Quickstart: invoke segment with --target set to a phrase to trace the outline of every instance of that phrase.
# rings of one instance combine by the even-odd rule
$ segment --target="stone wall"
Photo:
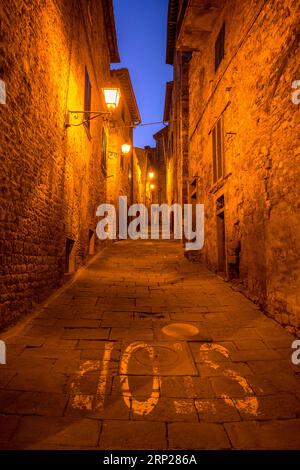
[[[133,151],[133,160],[134,168],[133,166],[134,188],[134,203],[142,204],[146,204],[146,193],[145,188],[146,190],[147,172],[147,161],[145,149],[135,147]]]
[[[198,52],[194,52],[190,65],[190,116],[189,177],[199,176],[199,202],[205,203],[205,237],[204,258],[211,269],[218,271],[218,249],[216,203],[223,195],[225,200],[226,274],[228,278],[237,278],[245,292],[291,332],[300,334],[300,207],[298,197],[300,193],[299,134],[300,107],[291,102],[292,82],[300,78],[299,59],[299,0],[234,0],[226,2],[226,6],[215,23],[211,34]],[[224,125],[224,141],[225,171],[224,178],[216,184],[213,183],[212,128],[222,114]],[[226,24],[225,56],[216,73],[214,68],[215,42],[224,20]]]
[[[168,161],[166,162],[167,180],[167,199],[169,204],[178,203],[183,204],[187,202],[188,194],[188,146],[189,124],[189,66],[190,54],[186,53],[176,52],[174,59],[174,83],[169,117],[168,140]]]
[[[89,133],[84,126],[65,128],[65,114],[68,109],[83,110],[85,65],[88,70],[92,86],[92,109],[103,108],[101,88],[109,78],[110,60],[101,2],[91,2],[91,11],[87,11],[88,2],[55,0],[8,0],[0,5],[0,77],[7,85],[7,104],[0,106],[0,145],[1,151],[0,174],[1,181],[0,206],[0,261],[1,269],[0,326],[3,327],[15,321],[35,304],[39,302],[61,283],[65,269],[66,237],[74,240],[74,269],[80,266],[89,255],[89,239],[96,226],[96,207],[105,200],[105,176],[102,170],[102,142],[100,138],[104,124],[101,118],[92,120]]]
[[[119,196],[128,196],[128,204],[130,204],[133,196],[132,191],[132,165],[133,133],[132,129],[129,125],[131,121],[129,110],[124,99],[122,98],[119,109],[114,113],[114,121],[109,133],[108,146],[107,173],[106,179],[107,183],[107,202],[115,204],[118,208]],[[122,154],[122,145],[126,143],[131,145],[131,150],[129,154]]]

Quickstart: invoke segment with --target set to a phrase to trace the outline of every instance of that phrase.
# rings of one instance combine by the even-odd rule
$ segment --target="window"
[[[221,117],[215,126],[212,131],[212,137],[213,159],[213,182],[216,182],[221,179],[224,175],[224,153],[223,130],[223,117]]]
[[[90,118],[91,104],[91,84],[87,68],[85,65],[85,81],[84,100],[84,111],[86,111],[86,113],[84,116],[84,120],[87,121],[85,125],[87,129],[90,129],[90,121],[87,120]]]
[[[225,24],[224,22],[217,38],[215,45],[215,71],[217,71],[224,57],[225,53]]]

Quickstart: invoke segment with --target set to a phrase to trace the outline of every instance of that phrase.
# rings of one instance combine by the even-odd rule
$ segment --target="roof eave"
[[[141,118],[134,91],[128,68],[122,68],[120,69],[116,69],[112,70],[112,75],[116,75],[116,76],[120,82],[122,89],[122,85],[127,91],[127,95],[125,92],[126,102],[127,100],[127,105],[129,109],[133,125],[137,125],[141,123]]]
[[[167,42],[166,59],[166,63],[170,65],[174,65],[174,58],[176,47],[177,40],[187,8],[189,4],[189,0],[183,0],[179,6],[179,0],[169,0],[168,12],[167,29]]]
[[[103,0],[103,5],[104,19],[106,31],[109,50],[110,58],[110,63],[120,63],[120,57],[118,47],[116,30],[114,13],[113,4],[112,0]]]

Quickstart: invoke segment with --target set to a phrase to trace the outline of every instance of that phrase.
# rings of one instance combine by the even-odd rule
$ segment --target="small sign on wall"
[[[5,82],[2,80],[0,80],[0,104],[6,104],[6,89]]]

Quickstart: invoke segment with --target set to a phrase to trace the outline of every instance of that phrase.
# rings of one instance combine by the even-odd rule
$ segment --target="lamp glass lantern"
[[[153,180],[151,179],[154,179],[155,173],[152,171],[151,171],[148,173],[149,179]]]
[[[106,105],[109,110],[114,111],[117,107],[119,103],[121,95],[120,90],[119,88],[103,88],[103,92]]]
[[[122,148],[122,152],[123,154],[127,154],[129,153],[131,149],[131,145],[126,143],[122,145],[121,150]]]

